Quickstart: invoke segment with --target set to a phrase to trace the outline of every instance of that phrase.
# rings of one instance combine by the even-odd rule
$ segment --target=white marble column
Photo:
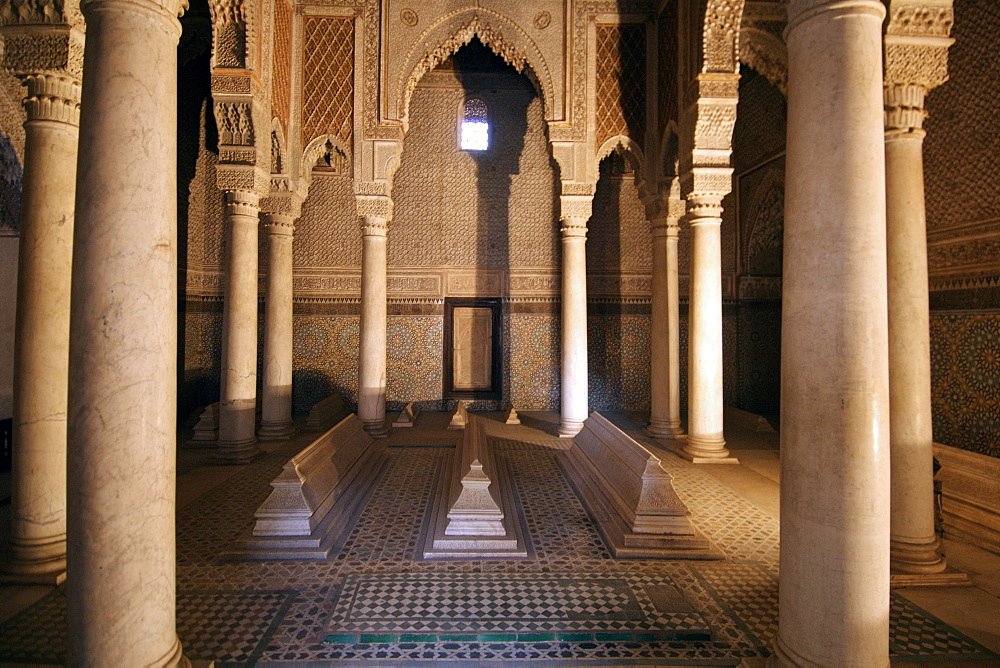
[[[587,302],[586,279],[586,251],[587,217],[563,216],[562,221],[561,336],[561,417],[558,431],[560,436],[571,437],[579,433],[588,414]]]
[[[922,150],[925,94],[947,79],[947,52],[953,41],[949,36],[953,15],[951,0],[930,3],[914,0],[891,0],[885,28],[884,102],[886,179],[891,472],[890,559],[893,583],[968,583],[965,575],[949,568],[940,552],[934,525],[933,452],[928,277]],[[917,25],[911,20],[915,10],[923,17]]]
[[[651,318],[651,417],[646,432],[653,437],[673,439],[683,434],[680,424],[679,324],[678,271],[678,216],[674,215],[668,209],[659,212],[651,223],[653,264]],[[675,201],[663,202],[665,208],[672,205]]]
[[[83,0],[81,6],[87,25],[79,141],[78,180],[73,254],[68,430],[68,663],[73,666],[187,666],[175,629],[175,536],[177,319],[176,80],[180,2],[159,3],[124,0]]]
[[[255,430],[256,406],[256,392],[258,301],[258,245],[259,197],[255,192],[235,190],[225,192],[225,223],[228,240],[224,303],[218,447],[215,456],[220,461],[244,463],[254,458],[259,452]]]
[[[891,565],[895,571],[918,574],[940,573],[947,565],[938,551],[939,544],[934,526],[933,449],[930,368],[929,304],[922,151],[924,132],[921,128],[924,92],[923,88],[898,86],[885,89],[886,109],[902,107],[919,112],[916,124],[905,123],[900,114],[888,114],[885,138],[887,230],[888,305],[891,460]]]
[[[285,440],[295,433],[292,417],[293,329],[293,256],[292,251],[294,227],[294,218],[291,214],[269,213],[264,215],[264,227],[268,237],[269,248],[265,303],[264,360],[262,394],[262,416],[258,436],[259,440]]]
[[[385,416],[386,386],[387,292],[387,218],[378,216],[361,216],[362,246],[362,273],[360,330],[358,415],[368,433],[375,437],[385,437],[388,432]]]
[[[696,463],[736,463],[725,446],[723,419],[723,368],[721,246],[721,196],[693,193],[688,196],[688,221],[693,231],[690,285],[688,355],[688,437],[681,454]]]
[[[884,5],[878,0],[790,0],[788,7],[788,118],[782,321],[781,537],[778,635],[772,665],[886,666],[889,662],[889,426],[884,159],[881,40]]]
[[[65,74],[39,74],[21,77],[27,89],[24,104],[26,110],[24,164],[20,217],[17,313],[15,329],[13,425],[12,510],[9,560],[4,564],[5,580],[57,584],[66,576],[66,419],[69,349],[70,293],[79,117],[80,81]]]

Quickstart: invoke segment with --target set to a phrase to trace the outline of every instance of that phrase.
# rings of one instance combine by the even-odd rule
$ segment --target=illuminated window
[[[464,103],[463,118],[461,125],[461,146],[462,150],[479,151],[487,150],[489,143],[489,127],[487,106],[483,100],[476,98],[471,98]]]

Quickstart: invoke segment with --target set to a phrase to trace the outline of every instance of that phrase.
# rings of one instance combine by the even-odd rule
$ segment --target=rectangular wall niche
[[[450,298],[445,300],[444,351],[444,398],[467,399],[501,399],[503,359],[502,330],[502,311],[500,299],[473,298]]]

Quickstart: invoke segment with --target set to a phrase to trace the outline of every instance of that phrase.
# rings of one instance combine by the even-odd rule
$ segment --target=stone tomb
[[[338,423],[349,412],[344,403],[343,399],[339,393],[335,393],[316,403],[310,411],[307,417],[305,431],[326,431]]]
[[[264,559],[327,559],[337,539],[350,524],[372,490],[388,459],[385,447],[371,438],[363,428],[363,424],[354,414],[350,414],[288,461],[280,474],[271,484],[273,492],[255,512],[256,522],[252,532],[238,541],[234,549],[224,554],[225,558]]]
[[[663,468],[657,457],[598,413],[594,411],[584,423],[583,429],[575,436],[573,447],[560,452],[557,459],[592,517],[609,549],[616,558],[721,559],[725,556],[693,527],[689,519],[690,513],[674,491],[671,477]]]
[[[462,442],[454,454],[453,464],[440,479],[433,503],[431,522],[424,540],[423,555],[425,559],[450,558],[454,559],[491,557],[522,558],[528,554],[508,472],[505,467],[499,467],[495,453],[487,438],[484,419],[466,414],[466,424]]]

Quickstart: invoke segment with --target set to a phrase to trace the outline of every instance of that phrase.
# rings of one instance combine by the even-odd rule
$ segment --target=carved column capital
[[[388,229],[388,220],[384,217],[376,215],[360,215],[360,224],[363,237],[386,237]]]
[[[54,121],[79,127],[81,84],[79,80],[68,75],[52,74],[33,74],[20,77],[27,90],[23,103],[27,116],[27,121]]]
[[[224,194],[225,216],[248,216],[256,218],[259,213],[259,196],[255,191],[239,190],[225,190]]]
[[[561,185],[560,206],[559,219],[562,223],[561,230],[564,236],[586,236],[586,224],[592,214],[592,204],[596,183],[563,181]]]
[[[86,17],[88,11],[108,7],[124,7],[131,5],[154,12],[175,21],[174,25],[179,38],[180,26],[176,19],[184,14],[189,7],[189,0],[80,0],[80,9]]]
[[[953,20],[952,0],[891,0],[884,42],[884,84],[885,128],[889,133],[921,132],[923,120],[926,116],[924,97],[930,90],[946,81],[948,77],[947,66],[948,49],[954,41],[950,36]]]
[[[282,236],[293,237],[295,228],[295,218],[288,213],[267,212],[262,214],[262,224],[266,232],[271,236]]]
[[[686,200],[687,204],[688,222],[693,226],[707,224],[721,225],[721,217],[723,209],[722,202],[723,196],[717,193],[691,193]]]

